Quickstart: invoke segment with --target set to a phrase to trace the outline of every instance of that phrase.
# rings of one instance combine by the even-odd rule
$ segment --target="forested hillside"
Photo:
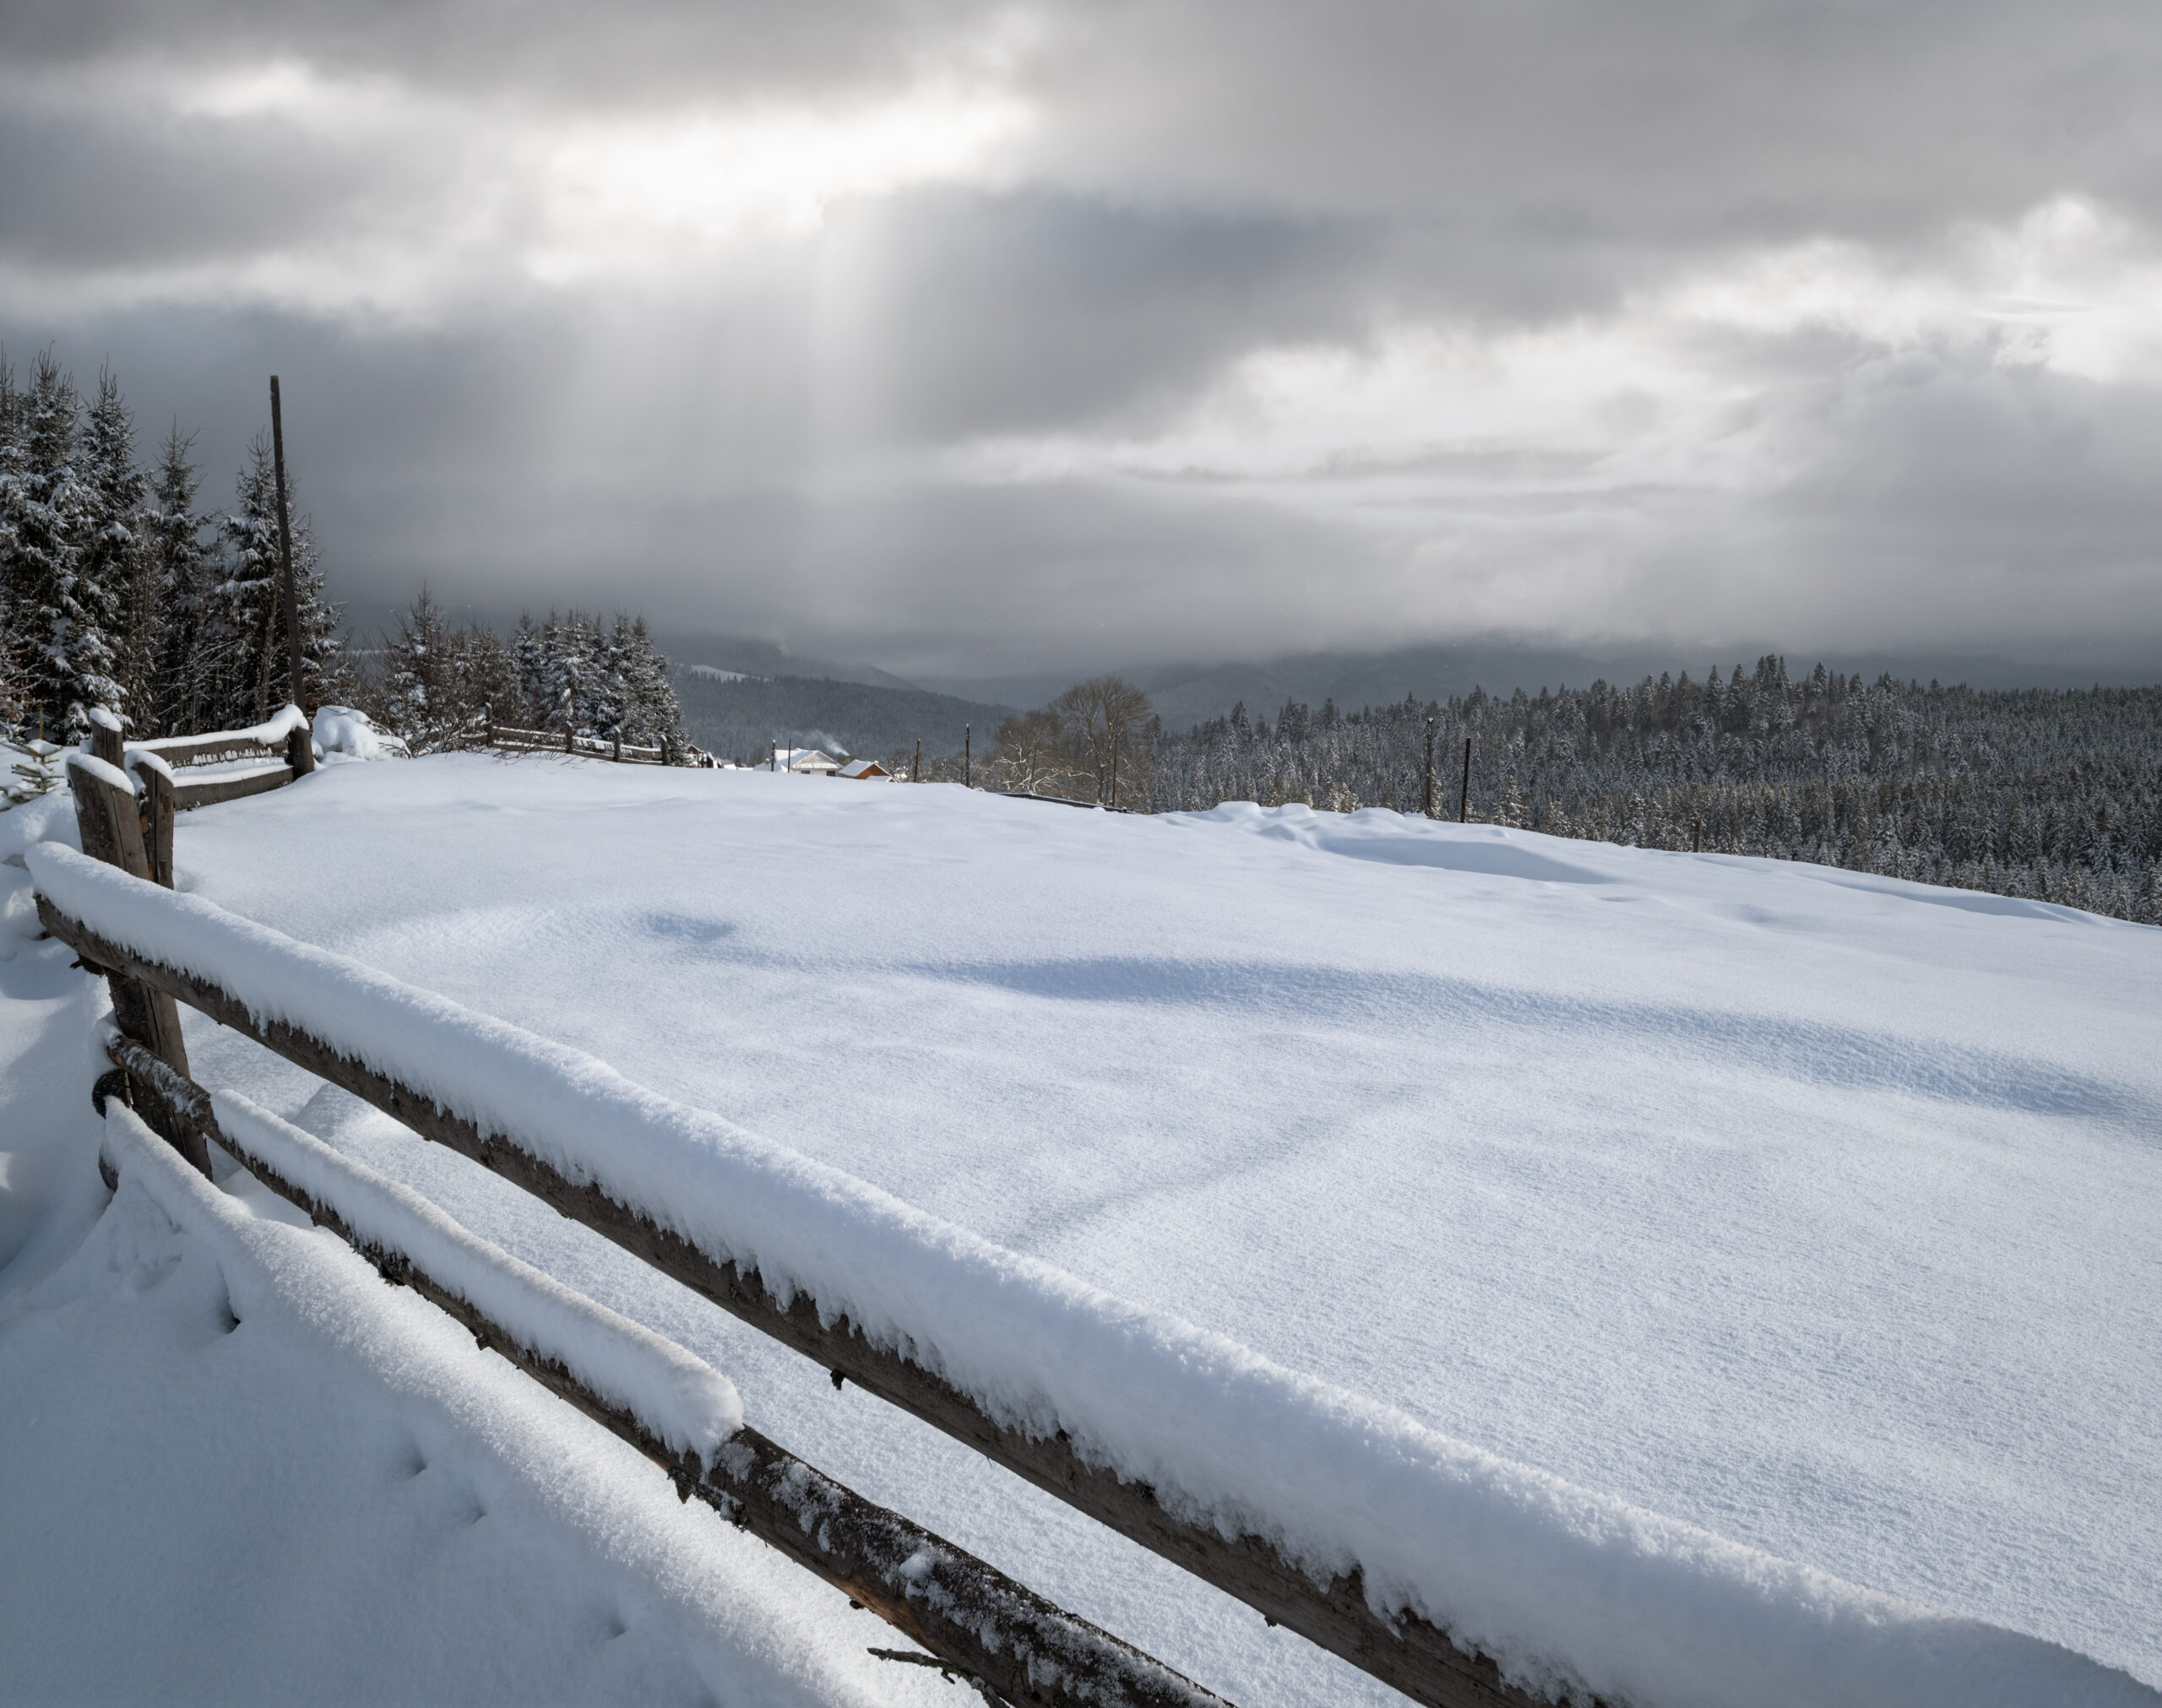
[[[1469,817],[1558,834],[1643,846],[1776,856],[2063,903],[2162,924],[2162,688],[1984,691],[1814,671],[1795,680],[1780,658],[1765,657],[1753,670],[1553,691],[1343,710],[1290,702],[1270,720],[1239,709],[1180,735],[1158,732],[1148,746],[1149,807],[1189,811],[1240,799],[1347,811],[1370,805],[1421,809],[1430,719],[1433,722],[1437,811],[1459,814],[1464,740],[1471,741]]]
[[[191,439],[172,427],[149,469],[137,463],[133,420],[113,374],[100,371],[93,391],[83,393],[47,352],[37,357],[20,384],[0,353],[0,734],[69,740],[84,731],[89,710],[103,705],[125,715],[138,736],[252,725],[296,695],[290,676],[281,606],[276,490],[269,434],[249,444],[227,508],[205,507]],[[291,471],[286,480],[299,603],[304,696],[311,704],[346,697],[353,682],[334,609],[327,600],[308,517],[294,503]]]
[[[785,675],[725,680],[680,664],[671,672],[689,740],[721,757],[755,762],[774,744],[818,746],[831,751],[883,758],[910,752],[921,738],[926,758],[959,752],[970,727],[979,750],[988,748],[994,728],[1012,709],[919,690]]]

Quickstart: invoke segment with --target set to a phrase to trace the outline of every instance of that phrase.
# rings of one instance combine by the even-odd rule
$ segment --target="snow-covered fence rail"
[[[269,1189],[343,1239],[392,1283],[411,1288],[527,1375],[640,1452],[669,1476],[686,1501],[694,1496],[904,1631],[934,1658],[1013,1700],[1146,1708],[1229,1708],[1220,1699],[903,1516],[866,1500],[744,1423],[734,1386],[681,1347],[566,1288],[464,1228],[420,1194],[358,1163],[238,1095],[209,1093],[117,1032],[107,1042],[116,1075],[100,1082],[100,1105],[124,1087],[137,1120],[110,1114],[102,1168],[112,1185],[131,1162],[160,1173],[154,1133],[219,1144]]]
[[[215,804],[279,788],[313,769],[314,759],[308,718],[297,707],[289,705],[265,723],[247,729],[124,743],[117,721],[108,715],[93,729],[93,753],[108,763],[135,773],[153,801],[169,791],[168,812]]]

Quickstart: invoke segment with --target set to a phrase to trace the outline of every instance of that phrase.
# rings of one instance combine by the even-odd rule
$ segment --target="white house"
[[[775,770],[784,769],[797,774],[830,775],[839,770],[839,763],[834,757],[818,749],[799,749],[792,748],[774,748],[771,762]]]

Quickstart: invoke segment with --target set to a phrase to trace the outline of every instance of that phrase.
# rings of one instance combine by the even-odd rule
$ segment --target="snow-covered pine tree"
[[[88,621],[96,625],[106,640],[109,680],[98,702],[120,710],[139,732],[145,732],[155,615],[138,531],[148,483],[135,461],[133,423],[114,376],[108,367],[99,371],[96,396],[87,411],[81,437],[80,472],[84,499],[79,513],[78,599]]]
[[[547,654],[546,629],[528,612],[521,615],[511,651],[511,662],[524,710],[519,714],[520,720],[530,718],[535,724],[545,724],[547,709]],[[552,627],[556,618],[552,610],[547,620],[547,627]],[[508,708],[500,715],[508,716]]]
[[[48,349],[41,356],[18,403],[22,468],[11,489],[11,583],[20,606],[17,620],[24,641],[24,668],[32,712],[52,739],[71,739],[87,729],[90,709],[117,704],[121,690],[112,676],[113,653],[101,588],[84,585],[82,567],[91,495],[79,469],[79,397],[71,378],[62,374]]]
[[[688,745],[682,729],[681,707],[670,677],[667,659],[657,652],[642,615],[632,622],[629,639],[627,674],[631,708],[628,739],[662,747],[665,762],[678,763]]]
[[[541,727],[560,732],[590,735],[596,671],[593,630],[584,615],[572,608],[559,622],[551,616],[544,635],[545,668],[542,684]]]
[[[201,534],[212,518],[196,511],[199,469],[189,458],[194,440],[180,435],[176,420],[162,447],[139,531],[157,621],[149,710],[136,713],[139,727],[157,735],[192,733],[217,727],[203,720],[217,666],[210,650],[217,640],[207,621],[215,591],[217,567],[204,551]]]
[[[447,624],[426,584],[409,610],[399,617],[397,635],[386,637],[379,699],[374,709],[381,723],[403,740],[414,755],[441,751],[456,737],[458,724]]]
[[[340,610],[328,601],[309,519],[292,504],[296,484],[289,465],[286,486],[299,610],[303,680],[300,696],[294,693],[285,636],[275,469],[269,436],[259,431],[250,442],[236,485],[236,507],[221,522],[225,574],[215,590],[212,612],[215,626],[231,652],[215,696],[223,728],[260,721],[279,706],[296,699],[310,707],[337,699],[349,691],[350,666],[338,634]]]
[[[18,577],[15,521],[24,456],[19,431],[20,409],[12,365],[0,347],[0,733],[18,733],[27,704],[27,686],[23,667],[27,642],[21,617],[21,587]]]
[[[592,734],[604,740],[636,739],[628,735],[626,729],[630,707],[629,670],[632,637],[627,614],[619,610],[611,626],[604,630],[597,613],[595,622],[595,680],[589,722]]]
[[[268,441],[260,433],[250,443],[236,483],[234,507],[218,520],[221,572],[211,590],[207,621],[215,639],[215,670],[205,697],[204,723],[211,729],[243,727],[268,716],[269,687],[277,641],[279,555],[274,503],[274,479]]]

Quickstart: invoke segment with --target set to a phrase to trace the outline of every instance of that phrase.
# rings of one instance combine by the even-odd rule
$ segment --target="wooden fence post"
[[[71,761],[68,768],[83,853],[148,882],[152,877],[134,791],[123,791],[88,767]],[[188,1066],[175,999],[116,969],[85,964],[85,968],[105,973],[111,995],[115,1021],[122,1034],[137,1041],[177,1072],[186,1075]],[[208,1153],[198,1136],[163,1134],[200,1173],[209,1174]],[[121,734],[115,725],[110,744],[101,740],[103,726],[94,726],[94,746],[118,746]]]
[[[174,784],[163,769],[149,765],[129,768],[141,791],[140,823],[150,880],[169,889],[175,887],[173,865],[174,824],[177,804]]]
[[[305,713],[302,653],[300,632],[296,580],[291,546],[285,460],[283,452],[281,406],[279,377],[274,375],[269,377],[275,482],[291,703]],[[305,738],[296,746],[288,743],[288,762],[296,778],[312,773],[314,767],[312,746]]]

